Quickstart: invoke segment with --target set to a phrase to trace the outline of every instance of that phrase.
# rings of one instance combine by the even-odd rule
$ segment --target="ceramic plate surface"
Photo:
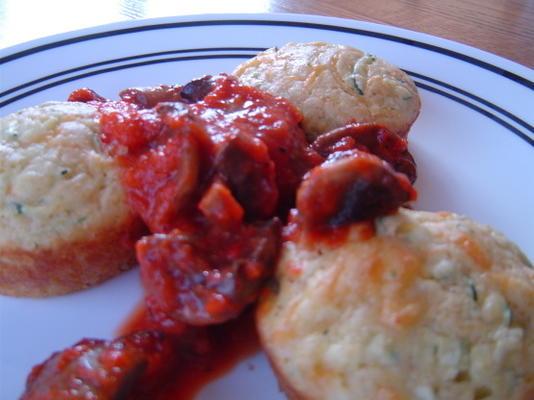
[[[72,89],[90,87],[106,97],[115,98],[120,90],[128,87],[164,84],[182,84],[202,75],[231,72],[236,65],[263,49],[293,41],[324,41],[355,46],[385,59],[405,70],[419,86],[423,104],[421,114],[409,134],[410,148],[418,164],[418,199],[414,208],[433,211],[448,210],[467,215],[478,222],[491,224],[517,243],[530,259],[534,260],[534,186],[533,71],[510,61],[473,48],[419,33],[364,22],[313,16],[276,14],[262,15],[208,15],[132,21],[103,26],[37,40],[0,51],[0,116],[49,100],[65,100]],[[46,359],[52,352],[69,346],[84,337],[110,338],[143,296],[135,269],[96,288],[70,295],[46,299],[21,299],[0,297],[0,391],[2,399],[15,400],[21,394],[26,376],[33,365]],[[262,353],[236,366],[229,374],[205,387],[197,399],[270,400],[284,399]]]

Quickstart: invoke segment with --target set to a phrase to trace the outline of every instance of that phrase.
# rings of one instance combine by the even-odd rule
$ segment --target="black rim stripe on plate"
[[[89,40],[144,31],[199,26],[226,25],[256,25],[279,26],[302,27],[314,29],[327,30],[373,37],[405,44],[425,49],[455,58],[475,65],[495,73],[501,76],[512,80],[528,88],[534,89],[534,82],[500,67],[494,65],[471,56],[430,44],[389,34],[381,33],[362,29],[318,23],[293,21],[253,20],[207,20],[205,21],[191,21],[159,24],[147,25],[135,27],[125,28],[90,34],[46,44],[25,50],[0,58],[0,63],[4,63],[10,61],[32,54],[58,47]]]
[[[415,83],[418,87],[440,95],[457,102],[471,109],[480,113],[496,122],[507,129],[511,131],[521,138],[534,147],[534,139],[530,137],[523,132],[502,119],[498,116],[466,100],[460,98],[450,93],[444,91],[435,87],[431,86],[421,82],[415,81]]]
[[[125,64],[94,70],[55,81],[31,90],[0,103],[0,107],[21,99],[33,94],[62,84],[92,76],[124,69],[133,68],[153,64],[170,62],[200,60],[205,59],[218,59],[225,58],[236,59],[234,58],[249,59],[251,55],[235,53],[227,53],[225,54],[214,54],[187,56],[182,56],[159,59],[154,59]],[[457,102],[474,110],[491,119],[512,132],[534,147],[534,140],[526,134],[498,116],[470,102],[452,94],[430,85],[421,82],[415,81],[416,85],[421,88],[440,95]],[[416,74],[418,79],[424,79],[435,84],[444,86],[449,89],[456,90],[456,88],[452,86],[420,74]],[[478,97],[458,88],[459,92],[474,99]],[[500,108],[487,102],[484,103],[497,110]],[[411,74],[410,70],[405,72]],[[107,62],[103,62],[99,64],[104,64]]]
[[[435,84],[456,92],[472,99],[498,112],[512,120],[518,124],[522,126],[532,133],[534,133],[534,126],[533,126],[506,110],[482,98],[455,86],[451,85],[447,83],[412,71],[403,70],[408,74],[414,78],[422,79],[426,81],[431,82]]]
[[[250,57],[254,56],[258,52],[266,50],[266,48],[244,47],[216,47],[212,48],[199,48],[172,50],[160,52],[148,53],[113,59],[90,64],[62,71],[33,80],[0,93],[0,98],[14,92],[57,77],[101,66],[127,61],[145,58],[169,55],[199,52],[203,51],[210,52],[235,51],[251,52]],[[534,127],[506,110],[480,97],[442,81],[411,71],[404,70],[411,76],[425,80],[441,86],[471,98],[476,101],[498,112],[524,127],[529,131],[534,133]],[[4,102],[0,102],[0,106],[6,105],[19,99],[29,94],[35,93],[35,91],[23,93]],[[35,89],[38,91],[51,87],[46,85]],[[231,56],[235,57],[236,53]],[[63,80],[60,82],[67,82]]]
[[[207,48],[197,48],[173,50],[159,52],[140,54],[97,62],[61,71],[45,76],[33,80],[11,88],[0,93],[0,98],[15,92],[48,80],[72,73],[82,71],[88,69],[116,63],[152,57],[156,57],[169,55],[200,52],[202,51],[209,52],[234,51],[253,52],[246,57],[252,57],[257,53],[266,50],[266,48],[244,47],[217,47],[211,48]]]
[[[153,59],[127,64],[122,64],[115,66],[94,70],[62,79],[43,85],[20,94],[2,102],[0,102],[0,107],[4,106],[28,96],[56,86],[58,86],[73,81],[96,75],[124,69],[133,68],[147,65],[165,63],[170,62],[187,61],[209,59],[230,59],[234,58],[247,59],[251,57],[251,55],[243,54],[230,54],[214,54],[202,55],[186,56],[172,57],[160,59]]]

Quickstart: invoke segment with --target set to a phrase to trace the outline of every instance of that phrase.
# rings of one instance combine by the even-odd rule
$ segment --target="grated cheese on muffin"
[[[531,264],[516,246],[492,228],[451,213],[434,213],[401,209],[398,213],[378,218],[375,223],[375,233],[370,237],[363,234],[365,224],[354,224],[346,241],[337,245],[320,242],[288,241],[284,243],[276,275],[279,290],[271,290],[260,301],[257,317],[261,341],[289,398],[301,400],[340,399],[453,400],[494,399],[525,400],[534,398],[534,272]]]

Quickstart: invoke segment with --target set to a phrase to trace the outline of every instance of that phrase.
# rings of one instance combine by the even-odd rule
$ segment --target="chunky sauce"
[[[174,323],[180,331],[181,324],[204,325],[224,322],[236,317],[248,305],[255,301],[262,283],[271,271],[277,256],[281,225],[280,220],[294,204],[295,192],[304,174],[323,159],[309,146],[299,125],[300,115],[292,105],[256,89],[240,85],[235,78],[225,75],[201,79],[179,91],[163,88],[160,92],[127,91],[120,102],[97,101],[101,114],[102,140],[121,165],[123,182],[131,208],[140,215],[152,233],[137,242],[137,252],[147,303],[152,315],[167,329]],[[174,101],[161,101],[167,96]],[[178,96],[186,97],[176,102]]]
[[[239,84],[236,78],[224,75],[200,78],[184,86],[163,86],[145,89],[127,89],[121,93],[121,101],[110,101],[85,88],[74,92],[68,100],[89,102],[97,107],[101,115],[101,139],[109,153],[116,157],[122,170],[122,180],[130,207],[143,221],[149,232],[135,244],[145,295],[143,304],[121,328],[117,339],[109,341],[85,339],[69,349],[55,354],[32,370],[23,400],[79,399],[81,394],[97,400],[191,400],[203,385],[229,371],[237,362],[259,350],[253,315],[254,303],[276,264],[280,243],[304,234],[312,241],[342,239],[351,223],[369,221],[363,236],[373,236],[372,218],[393,211],[400,205],[415,198],[416,194],[411,184],[415,179],[415,164],[407,149],[405,140],[376,125],[351,124],[321,136],[310,145],[300,127],[300,113],[287,101]]]
[[[196,394],[207,384],[229,372],[235,365],[260,351],[260,346],[254,321],[254,309],[247,309],[240,317],[227,323],[207,328],[210,342],[210,349],[207,353],[195,358],[188,359],[187,367],[182,366],[177,368],[167,376],[159,388],[150,394],[150,400],[193,400]],[[121,336],[133,332],[146,330],[151,327],[153,323],[148,316],[145,305],[141,304],[119,329],[116,335]]]

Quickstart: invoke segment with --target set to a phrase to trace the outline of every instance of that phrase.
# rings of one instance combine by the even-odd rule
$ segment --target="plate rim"
[[[304,14],[272,13],[228,13],[224,14],[199,14],[149,18],[114,22],[57,34],[22,43],[0,51],[0,64],[4,64],[51,50],[83,43],[89,43],[93,40],[106,39],[122,36],[127,41],[128,35],[170,29],[242,26],[262,27],[275,26],[281,29],[290,28],[317,29],[346,34],[370,37],[396,44],[412,46],[420,51],[456,59],[459,64],[482,69],[492,77],[503,82],[512,82],[520,87],[534,90],[534,71],[526,68],[526,72],[532,72],[532,81],[525,75],[521,75],[523,66],[510,60],[461,43],[431,35],[392,26],[351,19]],[[410,76],[422,78],[425,82],[418,85],[422,88],[442,94],[452,96],[432,86],[436,84],[446,88],[455,94],[454,99],[458,101],[457,93],[469,100],[464,105],[481,110],[480,106],[474,106],[472,101],[489,109],[486,115],[493,119],[492,111],[499,113],[512,123],[497,121],[534,147],[534,127],[522,113],[516,115],[485,99],[446,82],[405,69]],[[0,108],[36,92],[61,83],[57,81],[17,94],[22,90],[57,77],[113,62],[158,55],[158,52],[114,59],[55,72],[3,90],[0,94]],[[199,51],[208,49],[175,50],[175,52]],[[253,48],[231,48],[249,51]],[[65,80],[78,79],[80,75]],[[211,48],[211,50],[221,50],[224,48]],[[508,67],[516,68],[513,72]],[[514,125],[521,126],[518,130]]]
[[[192,25],[222,25],[231,23],[237,25],[276,25],[297,26],[341,31],[379,37],[412,45],[458,59],[482,68],[534,90],[534,70],[517,62],[479,48],[441,37],[400,27],[355,19],[309,14],[275,13],[203,13],[118,21],[64,32],[35,39],[10,46],[0,50],[0,65],[29,55],[70,44],[107,36],[111,33],[115,35],[173,27]]]

